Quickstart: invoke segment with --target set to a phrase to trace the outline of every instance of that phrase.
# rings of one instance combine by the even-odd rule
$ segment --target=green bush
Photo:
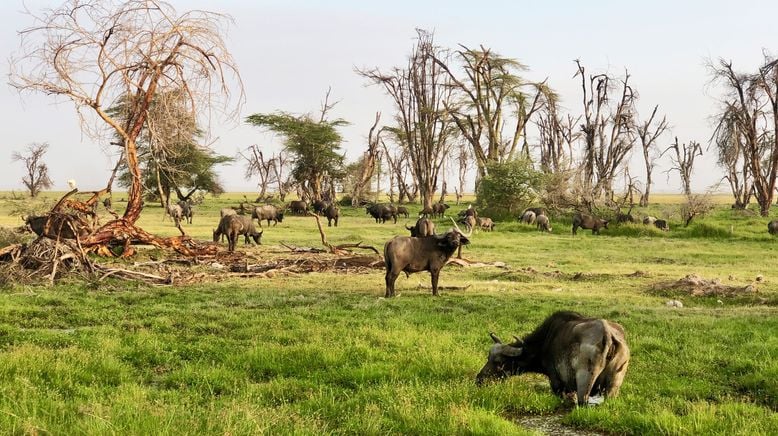
[[[504,220],[514,218],[535,199],[542,186],[543,180],[543,174],[535,169],[530,161],[525,158],[501,163],[492,163],[487,166],[487,176],[481,179],[476,191],[477,197],[476,203],[482,214],[497,220]]]

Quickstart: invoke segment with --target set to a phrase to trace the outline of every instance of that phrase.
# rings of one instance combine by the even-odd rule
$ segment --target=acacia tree
[[[513,159],[520,140],[524,135],[527,124],[535,112],[541,108],[546,100],[557,98],[544,82],[534,83],[523,79],[519,74],[528,68],[516,60],[502,56],[482,46],[478,49],[471,49],[461,44],[461,50],[457,50],[454,57],[461,65],[464,77],[460,78],[452,71],[445,59],[435,53],[435,62],[445,71],[457,93],[457,100],[445,102],[446,108],[463,136],[471,146],[480,178],[487,174],[490,163],[501,162]],[[504,132],[508,123],[513,127],[508,135]]]
[[[737,135],[738,145],[742,147],[743,156],[748,165],[755,197],[760,207],[760,215],[767,216],[774,197],[778,175],[778,61],[765,53],[762,64],[756,73],[745,74],[736,72],[731,63],[722,59],[715,66],[712,62],[709,66],[714,82],[724,85],[724,93],[721,102],[724,109],[719,117],[721,123],[731,123]]]
[[[406,68],[395,67],[388,74],[376,68],[368,70],[358,70],[358,73],[374,84],[383,86],[384,90],[393,100],[397,111],[395,116],[399,141],[398,146],[406,148],[411,167],[425,209],[432,206],[442,162],[448,151],[454,133],[447,107],[451,107],[453,102],[453,89],[449,76],[436,59],[443,57],[442,49],[434,44],[433,34],[417,28],[417,41],[409,58]]]
[[[29,192],[31,197],[36,197],[41,190],[47,189],[52,187],[53,183],[48,174],[48,167],[43,158],[49,147],[48,143],[32,143],[27,146],[26,153],[22,153],[17,151],[13,152],[11,159],[15,162],[22,162],[25,167],[26,173],[22,178],[22,182]]]
[[[652,182],[652,175],[658,158],[656,141],[664,133],[668,126],[665,115],[659,121],[657,117],[658,105],[654,107],[649,119],[642,123],[637,122],[636,129],[643,153],[645,167],[646,169],[646,180],[644,190],[640,198],[640,206],[644,207],[648,206],[650,193]]]
[[[612,198],[614,181],[636,141],[634,117],[635,113],[634,104],[638,96],[629,84],[630,75],[626,71],[624,78],[615,83],[616,79],[607,74],[586,75],[585,69],[579,60],[576,60],[577,70],[575,76],[580,76],[583,95],[584,122],[581,126],[584,136],[584,160],[583,164],[584,180],[590,187],[592,194],[596,197],[604,193],[607,198]],[[611,98],[614,91],[620,94],[617,100]]]
[[[323,112],[321,119],[315,120],[308,114],[297,116],[282,112],[273,114],[253,114],[246,118],[248,123],[271,131],[284,137],[285,149],[292,154],[294,161],[291,174],[301,190],[309,200],[319,200],[323,198],[325,181],[328,177],[337,178],[342,171],[343,157],[339,152],[342,138],[336,128],[348,123],[343,120],[326,121]]]
[[[137,141],[146,123],[149,109],[157,93],[178,89],[186,90],[186,108],[193,113],[219,100],[226,104],[231,93],[230,83],[235,83],[242,99],[242,87],[235,64],[221,36],[230,19],[225,15],[199,10],[178,13],[173,6],[163,0],[67,0],[59,7],[38,13],[28,12],[35,24],[19,32],[22,38],[20,52],[12,62],[11,85],[20,91],[42,92],[74,102],[85,133],[96,134],[107,127],[119,137],[127,168],[131,175],[127,207],[122,218],[107,223],[83,243],[93,245],[123,239],[126,248],[132,239],[149,240],[152,236],[141,232],[134,225],[142,209],[142,170],[139,162]],[[108,113],[108,108],[125,96],[131,96],[125,119],[120,119]],[[172,244],[155,238],[154,243],[162,245]],[[230,75],[238,80],[230,82]]]

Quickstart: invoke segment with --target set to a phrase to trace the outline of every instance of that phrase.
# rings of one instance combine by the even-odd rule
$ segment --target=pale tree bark
[[[605,194],[606,198],[612,197],[614,179],[624,164],[636,141],[633,118],[635,114],[634,105],[637,95],[629,84],[630,75],[627,71],[617,88],[611,83],[616,80],[607,74],[586,75],[584,66],[576,59],[577,71],[575,76],[580,76],[583,93],[584,123],[581,127],[584,134],[584,180],[591,188],[592,193],[595,198]],[[612,105],[611,97],[612,91],[620,90],[620,98]]]
[[[380,152],[379,146],[382,129],[376,130],[381,116],[380,112],[377,112],[374,123],[369,131],[368,138],[368,147],[364,154],[359,174],[353,188],[352,195],[352,206],[356,207],[363,198],[365,188],[369,186],[370,182],[373,177],[376,167],[377,160]]]
[[[664,133],[668,126],[665,115],[659,121],[657,117],[658,105],[654,107],[649,119],[642,123],[638,122],[636,128],[637,134],[641,144],[646,172],[646,180],[643,192],[640,199],[640,207],[648,206],[650,198],[653,171],[656,165],[657,155],[657,146],[656,141]]]
[[[736,118],[730,109],[719,116],[719,121],[713,136],[712,141],[718,154],[718,164],[727,172],[722,178],[728,182],[735,201],[733,207],[737,209],[745,209],[749,204],[752,196],[753,188],[750,171],[750,166],[746,154],[745,139],[737,124]]]
[[[671,150],[674,151],[674,155],[671,155],[672,167],[665,172],[669,174],[672,171],[677,171],[681,179],[683,191],[687,197],[691,195],[691,178],[696,157],[702,156],[702,149],[700,144],[694,140],[687,143],[679,144],[677,136],[675,140],[663,153]]]
[[[482,46],[478,50],[463,46],[455,53],[455,57],[461,64],[463,77],[458,77],[449,65],[447,60],[437,55],[434,60],[446,73],[457,92],[458,101],[447,102],[446,107],[460,133],[470,145],[480,178],[487,174],[489,163],[497,163],[513,159],[520,141],[526,138],[526,127],[533,114],[541,108],[546,100],[557,98],[544,82],[536,83],[524,80],[518,73],[527,70],[526,66],[515,60],[501,56]],[[509,132],[505,133],[506,128],[510,128]]]
[[[417,41],[406,68],[395,68],[388,74],[377,69],[367,70],[358,70],[359,74],[376,84],[381,85],[394,102],[397,111],[395,117],[398,124],[396,128],[399,145],[407,149],[411,169],[422,199],[423,207],[431,207],[438,180],[441,163],[448,151],[453,134],[450,117],[447,109],[453,102],[452,88],[448,75],[434,58],[442,56],[442,50],[434,44],[432,33],[417,29]]]

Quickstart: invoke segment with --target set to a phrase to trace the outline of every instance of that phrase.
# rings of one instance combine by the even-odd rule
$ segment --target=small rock
[[[751,285],[746,286],[744,290],[744,291],[748,293],[752,293],[756,291],[756,286],[753,284],[749,284]]]
[[[268,271],[267,273],[266,271],[266,277],[269,278],[273,278],[275,275],[276,274],[272,271]]]
[[[760,274],[756,276],[755,281],[760,282],[764,281],[764,276]]]
[[[503,262],[499,261],[497,261],[493,263],[493,266],[499,268],[507,268],[507,264]]]
[[[732,281],[736,279],[734,275],[730,275],[727,277],[729,278],[727,279]]]
[[[670,300],[665,303],[667,307],[670,307],[683,308],[683,304],[681,301],[677,300]]]
[[[210,267],[216,269],[224,269],[225,267],[226,266],[222,264],[217,262],[214,262],[210,264]]]

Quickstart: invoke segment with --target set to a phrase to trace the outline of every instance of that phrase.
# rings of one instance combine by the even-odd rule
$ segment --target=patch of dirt
[[[516,422],[525,428],[539,432],[544,435],[575,436],[600,436],[605,434],[586,430],[577,429],[563,424],[562,420],[565,415],[564,413],[549,415],[528,415],[517,417]]]
[[[747,285],[739,284],[723,284],[719,278],[707,279],[693,273],[675,281],[666,281],[657,283],[651,286],[650,291],[678,291],[693,296],[706,296],[731,297],[752,294],[758,292],[757,283],[764,281],[759,277],[753,282]]]

